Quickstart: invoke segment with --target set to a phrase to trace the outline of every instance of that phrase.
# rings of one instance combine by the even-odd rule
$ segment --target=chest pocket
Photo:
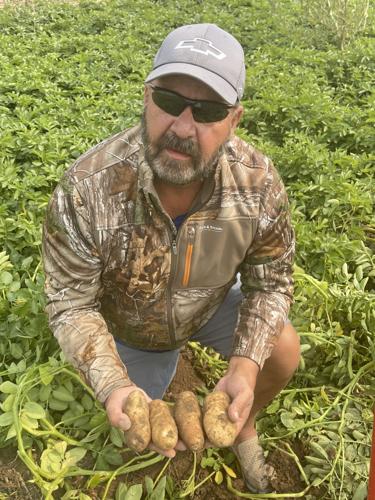
[[[180,244],[176,286],[180,288],[213,288],[220,287],[228,283],[236,273],[238,267],[243,260],[253,239],[254,227],[248,217],[234,220],[220,220],[196,222],[192,222],[180,229],[184,232],[180,236],[181,246]]]
[[[170,274],[170,249],[162,237],[162,233],[151,226],[141,225],[128,225],[114,230],[109,248],[105,271],[102,277],[107,289],[107,293],[111,295],[117,295],[119,302],[137,301],[137,307],[148,301],[156,300],[160,291],[168,281]]]
[[[170,275],[170,247],[165,243],[161,233],[150,226],[144,226],[142,227],[135,227],[131,237],[127,254],[126,267],[129,278],[127,293],[132,296],[144,300],[152,300],[153,297],[158,297],[159,291],[165,287]]]

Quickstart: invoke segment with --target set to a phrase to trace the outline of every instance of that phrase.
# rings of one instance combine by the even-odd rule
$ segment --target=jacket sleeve
[[[264,185],[264,190],[260,198],[260,212],[255,237],[245,259],[240,268],[242,287],[244,298],[241,304],[238,322],[234,340],[232,355],[249,357],[253,360],[262,368],[266,359],[269,357],[286,322],[293,295],[292,267],[295,250],[294,232],[291,226],[287,195],[283,184],[276,170],[270,161]]]
[[[45,277],[45,290],[47,297],[47,311],[51,328],[60,345],[63,352],[67,359],[83,376],[86,381],[93,389],[99,401],[104,402],[114,389],[131,385],[126,369],[118,355],[115,343],[99,310],[99,299],[101,288],[102,263],[92,235],[89,213],[83,197],[72,180],[67,175],[57,187],[50,201],[43,230],[43,254]]]

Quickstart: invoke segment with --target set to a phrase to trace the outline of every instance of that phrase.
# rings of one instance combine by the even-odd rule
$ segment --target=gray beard
[[[142,137],[145,153],[145,158],[149,165],[155,177],[164,182],[177,185],[186,185],[198,180],[202,180],[213,176],[215,172],[217,164],[225,149],[225,145],[223,145],[210,157],[208,161],[204,161],[198,144],[194,141],[190,139],[180,139],[172,132],[168,132],[160,138],[156,145],[152,145],[149,136],[144,112],[141,121],[141,127]],[[171,159],[162,159],[159,154],[166,148],[171,148],[191,156],[189,160],[182,161]]]

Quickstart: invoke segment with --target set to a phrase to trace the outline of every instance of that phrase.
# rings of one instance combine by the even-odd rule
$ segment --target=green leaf
[[[121,448],[123,447],[123,438],[122,440],[123,434],[121,430],[114,427],[111,427],[110,434],[110,439],[113,444],[118,447]]]
[[[118,466],[122,464],[123,460],[121,454],[112,446],[108,446],[103,450],[103,454],[105,459],[109,464]]]
[[[128,489],[128,486],[124,483],[119,483],[115,494],[115,500],[124,500],[125,498],[126,493]]]
[[[20,420],[22,425],[23,425],[26,427],[33,429],[37,429],[39,424],[38,425],[38,420],[33,418],[29,416],[25,413],[21,413]]]
[[[279,410],[280,404],[279,400],[275,400],[267,407],[266,411],[267,415],[268,413],[269,415],[274,414]]]
[[[310,441],[310,446],[318,455],[319,456],[327,460],[328,462],[329,458],[328,455],[324,448],[318,443],[314,441]]]
[[[104,412],[102,413],[98,413],[93,416],[90,420],[90,424],[92,428],[95,428],[107,422],[107,418]]]
[[[124,500],[141,500],[143,489],[142,484],[136,484],[131,486],[130,486],[125,495]]]
[[[13,408],[14,403],[15,399],[15,394],[10,394],[3,402],[1,405],[2,408],[4,412],[10,412]]]
[[[216,459],[213,457],[202,457],[201,462],[200,464],[202,468],[210,467],[214,467],[214,466],[216,463]]]
[[[84,394],[81,401],[82,406],[83,406],[86,411],[90,411],[93,407],[94,406],[94,402],[92,398],[87,394]]]
[[[9,286],[8,288],[9,292],[14,292],[18,291],[21,287],[21,283],[18,281],[13,281]]]
[[[54,398],[60,401],[65,402],[71,402],[75,401],[75,399],[71,392],[70,392],[63,386],[59,386],[58,388],[52,391],[52,394]]]
[[[88,480],[87,484],[87,488],[89,489],[93,489],[97,487],[101,482],[106,481],[107,477],[107,476],[104,475],[99,473],[96,473]]]
[[[349,444],[345,449],[345,456],[347,460],[351,463],[356,461],[359,457],[358,456],[358,446],[351,444]]]
[[[221,471],[220,470],[216,472],[215,477],[215,481],[219,486],[223,481],[223,475]]]
[[[51,372],[51,367],[47,365],[48,366],[40,366],[39,369],[39,373],[42,383],[46,386],[48,386],[52,381],[54,377],[52,373]]]
[[[144,481],[146,489],[148,495],[151,495],[152,492],[154,487],[154,483],[151,477],[147,476],[145,476]]]
[[[55,441],[57,442],[53,442],[52,449],[51,447],[52,452],[56,452],[58,455],[58,456],[62,458],[65,454],[67,448],[67,444],[66,441]]]
[[[48,401],[49,408],[53,410],[60,411],[65,411],[68,407],[68,403],[58,400],[55,399],[51,397]]]
[[[51,393],[52,389],[53,388],[49,385],[43,385],[40,387],[39,394],[39,400],[43,402],[47,401]]]
[[[17,385],[9,381],[4,381],[0,386],[0,392],[2,392],[6,394],[13,394],[17,392]]]
[[[163,500],[165,499],[166,487],[166,480],[167,480],[166,476],[163,476],[158,483],[151,495],[149,500]]]
[[[23,351],[20,345],[13,343],[10,346],[10,352],[13,358],[14,358],[17,360],[23,357]]]
[[[16,436],[16,430],[14,424],[12,424],[8,431],[5,441],[6,440],[10,439]]]
[[[54,453],[51,453],[51,449],[47,449],[42,452],[41,459],[41,469],[47,472],[50,472],[57,473],[61,471],[61,457],[60,457]]]
[[[166,493],[170,499],[174,497],[175,485],[174,481],[172,477],[168,475],[167,477],[166,475],[166,488],[165,486]]]
[[[290,410],[294,401],[296,393],[295,391],[291,391],[291,392],[287,394],[283,401],[283,406],[288,410]]]
[[[13,413],[11,412],[6,412],[1,415],[0,416],[0,427],[5,427],[9,425],[13,422]]]
[[[50,366],[55,368],[59,366],[60,363],[59,362],[55,357],[50,356],[48,359],[48,361],[50,365]]]
[[[362,481],[357,488],[354,493],[353,498],[352,500],[366,500],[367,496],[367,484],[363,481]]]
[[[295,423],[294,415],[292,413],[286,412],[282,412],[280,416],[280,419],[283,424],[287,429],[291,429],[294,427]]]
[[[27,270],[29,268],[33,261],[33,257],[31,256],[24,258],[21,263],[21,268],[25,270]]]
[[[292,410],[298,415],[302,416],[304,415],[304,411],[299,407],[297,406],[293,406]]]
[[[13,280],[12,274],[6,271],[4,271],[0,273],[0,284],[2,284],[6,286],[10,284]]]
[[[232,468],[231,468],[225,464],[223,462],[222,466],[226,472],[230,477],[235,478],[237,477],[236,473],[234,472]]]
[[[23,410],[28,416],[34,419],[38,419],[45,418],[46,414],[44,409],[42,406],[35,402],[27,402],[24,407]]]
[[[102,455],[100,455],[97,460],[96,463],[96,468],[104,471],[111,470],[111,466],[107,461]]]
[[[78,490],[68,490],[61,498],[61,500],[92,500],[92,498],[84,493],[83,493]]]
[[[74,465],[78,463],[81,459],[83,459],[87,452],[87,449],[78,447],[76,447],[67,451],[65,455],[65,459],[66,465]]]

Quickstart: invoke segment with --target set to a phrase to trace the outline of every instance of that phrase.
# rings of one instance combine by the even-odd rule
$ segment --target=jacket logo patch
[[[212,224],[203,224],[203,225],[198,227],[201,231],[206,230],[206,231],[221,232],[223,231],[223,228],[221,227],[216,226]]]

